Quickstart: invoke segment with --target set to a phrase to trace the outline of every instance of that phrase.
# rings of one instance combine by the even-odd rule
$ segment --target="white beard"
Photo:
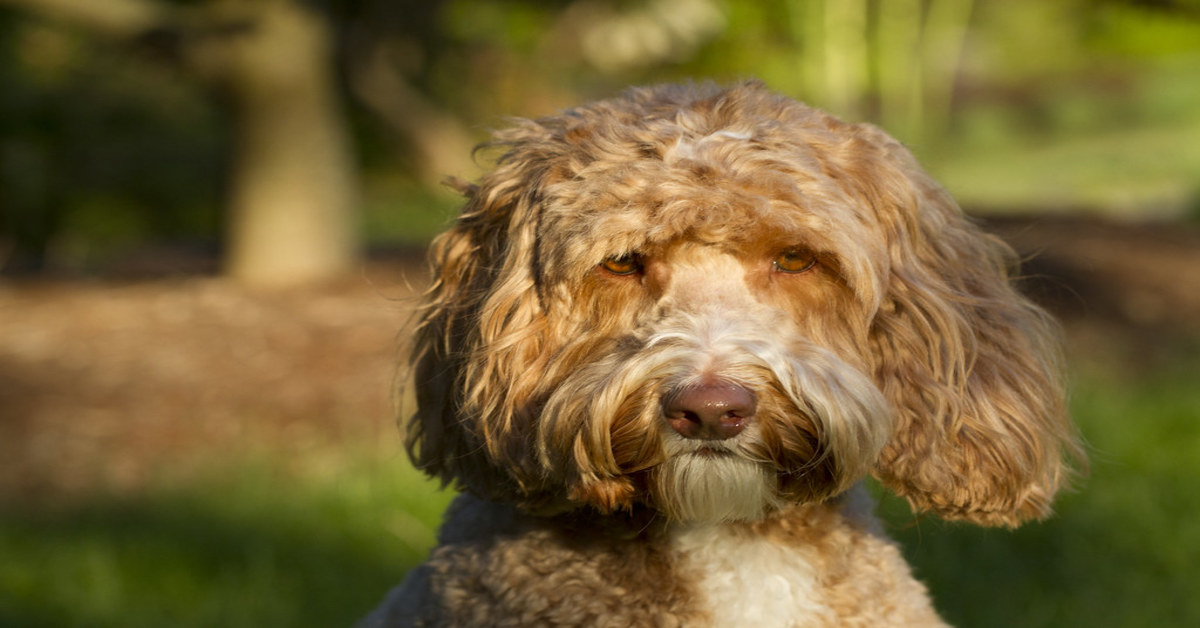
[[[651,484],[656,507],[675,521],[694,523],[713,523],[759,519],[766,513],[779,505],[776,476],[769,465],[752,461],[729,453],[710,450],[701,450],[673,456],[653,470]]]

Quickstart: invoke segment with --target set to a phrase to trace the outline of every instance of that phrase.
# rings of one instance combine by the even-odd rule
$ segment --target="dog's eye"
[[[605,270],[616,275],[631,275],[641,271],[642,265],[640,256],[632,253],[608,258],[600,265]]]
[[[789,249],[777,255],[773,262],[774,267],[780,272],[793,274],[805,272],[813,267],[816,263],[816,257],[812,252],[805,249]]]

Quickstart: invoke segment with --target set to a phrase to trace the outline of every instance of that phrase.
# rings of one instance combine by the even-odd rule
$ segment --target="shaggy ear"
[[[890,257],[885,296],[870,330],[879,384],[897,412],[897,429],[879,457],[875,475],[888,487],[904,497],[918,510],[928,510],[944,518],[984,524],[1015,526],[1025,519],[1047,517],[1054,495],[1069,477],[1068,456],[1084,461],[1066,413],[1057,328],[1046,313],[1015,291],[1008,276],[1016,261],[1012,250],[968,221],[948,194],[921,170],[908,152],[881,132],[865,126],[870,143],[887,154],[870,179],[883,184],[868,192],[883,225]]]
[[[419,317],[412,356],[417,410],[406,426],[406,445],[416,466],[431,475],[485,497],[515,501],[537,502],[537,472],[526,445],[540,362],[544,359],[545,321],[537,295],[535,237],[541,191],[546,182],[557,179],[554,161],[545,159],[550,131],[536,122],[528,122],[498,135],[495,145],[509,149],[478,186],[459,186],[469,199],[453,227],[434,241],[430,253],[434,276]]]

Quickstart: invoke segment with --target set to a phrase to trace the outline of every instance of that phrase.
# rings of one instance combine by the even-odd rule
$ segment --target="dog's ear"
[[[1017,264],[1013,250],[969,221],[946,192],[921,170],[907,150],[876,128],[860,125],[859,152],[876,154],[858,165],[871,169],[851,176],[865,183],[861,193],[874,205],[885,235],[890,267],[883,271],[885,293],[870,330],[878,383],[897,412],[897,428],[877,461],[876,477],[919,510],[928,510],[944,518],[984,524],[1015,526],[1023,520],[1048,516],[1054,495],[1070,476],[1069,458],[1084,461],[1066,413],[1057,324],[1043,311],[1016,291],[1009,276]]]
[[[561,179],[560,162],[554,159],[553,129],[528,120],[498,135],[494,145],[508,150],[478,185],[458,185],[469,199],[452,228],[434,241],[430,253],[434,276],[419,317],[412,358],[417,410],[405,427],[408,450],[417,467],[444,481],[486,497],[516,501],[536,500],[538,471],[527,444],[533,425],[530,415],[545,353],[546,323],[537,291],[535,237],[542,191],[549,182]]]

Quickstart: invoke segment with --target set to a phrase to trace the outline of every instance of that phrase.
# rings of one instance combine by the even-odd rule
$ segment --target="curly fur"
[[[504,151],[493,170],[463,191],[469,198],[455,225],[432,245],[433,279],[413,355],[418,408],[406,431],[416,466],[470,494],[448,515],[439,549],[373,617],[374,625],[501,625],[600,625],[683,624],[763,621],[762,625],[938,625],[922,588],[855,498],[854,485],[869,473],[921,510],[949,519],[1008,526],[1049,515],[1052,498],[1070,477],[1070,458],[1083,461],[1065,413],[1055,324],[1011,286],[1015,255],[1002,242],[981,232],[900,144],[873,126],[848,124],[751,83],[728,88],[700,85],[649,87],[540,120],[523,120],[496,135],[492,146]],[[715,383],[749,390],[757,409],[743,431],[725,440],[684,439],[664,421],[664,401],[681,389]],[[811,268],[785,273],[772,261],[793,250],[812,256]],[[636,260],[635,273],[612,273],[603,266],[612,259]],[[772,572],[783,575],[784,589],[762,598]]]

